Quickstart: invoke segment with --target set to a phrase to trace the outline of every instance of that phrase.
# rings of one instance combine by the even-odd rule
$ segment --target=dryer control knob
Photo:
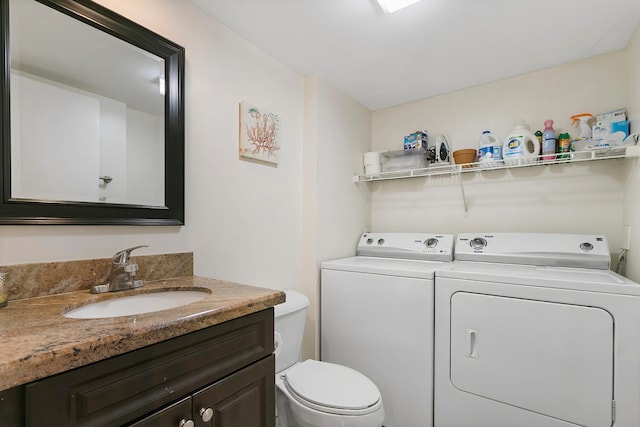
[[[427,248],[435,248],[438,244],[439,243],[438,239],[434,238],[428,238],[424,243]]]
[[[475,250],[479,250],[484,248],[488,245],[486,239],[480,237],[476,237],[470,241],[470,246]]]
[[[592,244],[588,242],[584,242],[580,244],[580,249],[584,250],[585,251],[590,251],[594,248]]]

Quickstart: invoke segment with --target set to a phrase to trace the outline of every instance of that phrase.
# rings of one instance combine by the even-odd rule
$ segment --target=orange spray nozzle
[[[586,117],[588,119],[587,120],[593,117],[593,115],[589,113],[580,113],[582,114],[578,114],[571,116],[571,120],[572,120],[571,124],[574,126],[575,126],[579,123],[581,119]]]

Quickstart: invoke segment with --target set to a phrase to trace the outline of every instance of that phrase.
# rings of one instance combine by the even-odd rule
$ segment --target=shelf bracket
[[[462,200],[463,202],[464,210],[465,214],[468,213],[468,206],[464,187],[463,178],[462,174],[458,171],[457,173],[460,186]]]
[[[353,178],[353,180],[359,192],[365,199],[366,200],[370,201],[370,193],[369,186],[365,185],[362,185],[363,182],[359,180],[357,176]]]

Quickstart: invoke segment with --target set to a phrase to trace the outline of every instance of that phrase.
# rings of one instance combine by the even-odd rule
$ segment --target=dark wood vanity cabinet
[[[137,422],[130,424],[130,427],[184,427],[193,418],[192,404],[191,397],[187,397],[183,399],[157,411]]]
[[[77,426],[89,427],[104,426],[166,427],[212,426],[221,427],[275,427],[275,358],[273,354],[273,309],[268,309],[86,366],[31,383],[9,392],[2,392],[24,408],[24,418],[15,416],[10,427]]]
[[[192,420],[194,427],[214,426],[219,427],[252,427],[273,426],[275,416],[271,405],[267,411],[266,401],[269,393],[273,394],[274,366],[273,355],[256,363],[238,372],[195,393],[191,396],[158,411],[141,420],[130,425],[130,427],[181,427],[190,425],[187,421]]]

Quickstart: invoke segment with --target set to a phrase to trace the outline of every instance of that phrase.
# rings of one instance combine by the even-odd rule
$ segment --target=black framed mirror
[[[0,0],[0,39],[3,53],[0,71],[2,110],[0,116],[0,162],[2,169],[0,176],[0,224],[184,225],[184,79],[185,53],[182,47],[151,31],[89,0]]]

